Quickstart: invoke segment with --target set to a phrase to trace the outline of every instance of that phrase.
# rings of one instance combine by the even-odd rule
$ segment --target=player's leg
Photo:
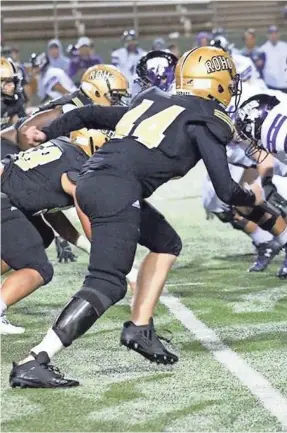
[[[52,266],[49,262],[45,252],[42,240],[38,232],[27,219],[23,213],[13,206],[7,196],[2,195],[1,229],[2,245],[1,257],[6,264],[15,271],[7,276],[1,287],[0,306],[0,314],[2,318],[1,325],[1,333],[16,333],[17,330],[11,327],[4,316],[7,308],[27,296],[43,284],[47,284],[52,278],[53,274],[53,270]],[[22,328],[19,332],[24,332]]]
[[[131,321],[125,323],[121,336],[121,343],[153,361],[166,364],[177,362],[178,357],[168,351],[157,337],[153,324],[153,319],[154,311],[166,281],[169,272],[181,250],[182,246],[179,236],[161,214],[147,202],[143,202],[141,214],[141,234],[139,242],[143,246],[147,247],[150,251],[143,261],[140,268],[137,283],[137,289],[133,305]]]
[[[76,381],[64,379],[50,369],[45,368],[50,359],[63,348],[71,345],[73,341],[85,333],[109,307],[121,300],[126,295],[126,275],[131,269],[139,237],[140,217],[140,207],[133,205],[141,201],[141,188],[135,179],[126,180],[111,176],[97,176],[93,174],[84,176],[79,182],[77,188],[77,199],[80,207],[90,220],[92,228],[91,250],[88,272],[82,287],[73,297],[69,303],[65,306],[42,342],[32,349],[32,354],[18,365],[14,365],[10,378],[11,386],[47,387],[62,387],[78,385]]]

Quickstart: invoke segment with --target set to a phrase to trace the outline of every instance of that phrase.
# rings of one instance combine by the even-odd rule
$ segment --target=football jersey
[[[15,206],[25,212],[31,212],[35,213],[41,211],[65,208],[73,205],[73,199],[63,191],[61,183],[61,178],[64,173],[71,172],[79,173],[83,165],[87,161],[88,157],[80,148],[71,144],[67,138],[63,137],[46,142],[35,148],[30,149],[24,152],[20,152],[16,155],[10,155],[5,159],[4,170],[2,176],[2,192],[6,193]]]
[[[274,107],[269,113],[264,121],[262,125],[261,132],[261,143],[264,148],[271,153],[277,153],[275,154],[283,153],[287,154],[287,102],[284,101]]]

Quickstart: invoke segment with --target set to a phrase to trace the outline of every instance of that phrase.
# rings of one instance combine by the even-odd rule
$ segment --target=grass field
[[[139,356],[119,346],[119,334],[123,322],[129,318],[129,294],[125,301],[114,307],[85,336],[59,355],[55,362],[66,374],[80,380],[82,386],[68,390],[22,390],[9,388],[8,377],[12,360],[20,360],[41,338],[61,307],[80,286],[85,270],[87,255],[80,253],[77,264],[56,265],[54,247],[49,252],[55,266],[55,276],[53,282],[10,310],[10,321],[26,326],[26,334],[2,337],[2,431],[43,431],[51,432],[74,431],[251,431],[287,431],[287,283],[276,278],[275,274],[284,256],[277,257],[266,273],[255,275],[246,272],[253,259],[251,243],[246,237],[215,220],[206,222],[200,199],[200,188],[203,169],[199,166],[186,179],[171,182],[160,189],[152,201],[174,225],[182,237],[184,246],[182,254],[169,278],[166,292],[158,309],[155,320],[159,333],[164,334],[166,328],[173,332],[173,348],[180,356],[180,362],[172,368],[150,364]],[[140,249],[136,260],[144,253]]]

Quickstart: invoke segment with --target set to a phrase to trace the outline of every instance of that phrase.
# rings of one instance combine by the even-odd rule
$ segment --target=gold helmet
[[[109,106],[112,105],[123,105],[122,97],[130,97],[128,90],[129,85],[127,80],[123,74],[118,69],[111,65],[98,65],[88,68],[82,77],[80,88],[84,94],[90,98],[94,104]]]
[[[89,157],[93,155],[99,148],[103,146],[103,144],[111,138],[111,134],[113,134],[113,131],[105,131],[90,129],[83,128],[83,129],[71,132],[70,137],[71,142],[81,148]]]
[[[7,59],[3,57],[1,57],[0,80],[1,78],[1,97],[8,99],[14,99],[15,92],[16,94],[19,89],[18,88],[19,82],[19,78],[16,67],[11,59]],[[5,84],[7,83],[14,83],[14,88],[13,93],[5,93]]]
[[[185,53],[178,61],[175,72],[176,84],[176,93],[182,95],[193,95],[201,97],[205,99],[215,100],[225,107],[229,105],[232,96],[236,96],[235,103],[236,110],[239,103],[241,92],[241,82],[235,66],[233,60],[227,52],[220,48],[206,46],[204,47],[196,48]]]

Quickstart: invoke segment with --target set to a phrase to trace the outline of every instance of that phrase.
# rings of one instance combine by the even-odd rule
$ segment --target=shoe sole
[[[71,383],[66,385],[58,386],[54,386],[46,385],[48,386],[43,385],[39,386],[39,384],[36,384],[33,382],[21,379],[13,378],[14,379],[10,379],[10,386],[13,388],[22,388],[20,389],[27,388],[44,388],[48,389],[63,388],[67,388],[77,386],[79,385],[79,382]]]
[[[152,362],[159,364],[168,365],[172,365],[178,362],[178,357],[174,356],[173,358],[167,355],[158,354],[154,353],[153,354],[147,353],[144,349],[140,344],[133,340],[129,340],[129,341],[121,339],[120,344],[121,345],[125,346],[128,350],[132,350],[138,353],[145,358]]]

